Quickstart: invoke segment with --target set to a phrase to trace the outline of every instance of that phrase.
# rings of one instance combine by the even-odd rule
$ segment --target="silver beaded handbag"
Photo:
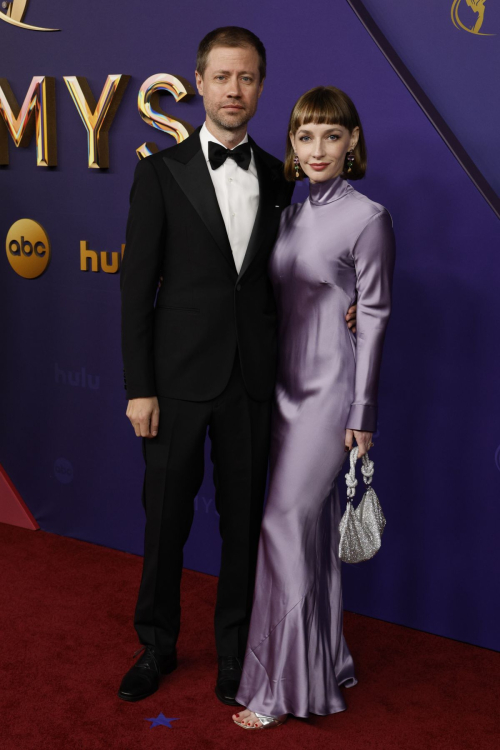
[[[356,446],[350,451],[350,471],[345,476],[347,488],[347,506],[339,525],[340,534],[339,553],[341,560],[347,563],[356,563],[372,558],[381,547],[381,536],[387,523],[377,496],[371,484],[374,471],[374,462],[370,460],[368,454],[363,454],[361,472],[367,489],[358,507],[354,508],[353,503],[356,487],[358,483],[355,474],[356,463],[358,455],[358,447]]]

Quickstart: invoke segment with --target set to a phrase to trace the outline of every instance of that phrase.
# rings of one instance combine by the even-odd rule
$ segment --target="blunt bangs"
[[[329,93],[320,89],[314,89],[301,98],[294,109],[292,119],[290,123],[291,127],[291,132],[294,133],[302,126],[309,124],[317,124],[340,125],[351,131],[356,125],[352,123],[352,119],[351,114],[346,106],[344,106],[342,101],[332,97]]]

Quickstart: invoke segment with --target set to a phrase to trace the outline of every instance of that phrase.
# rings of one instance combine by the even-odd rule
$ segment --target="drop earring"
[[[346,158],[347,164],[347,171],[348,175],[351,172],[354,161],[355,161],[354,150],[351,149],[347,154]]]
[[[298,180],[300,176],[299,166],[300,162],[298,157],[296,154],[294,157],[295,178],[296,179]]]

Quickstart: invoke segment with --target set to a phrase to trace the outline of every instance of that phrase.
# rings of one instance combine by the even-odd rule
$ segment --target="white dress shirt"
[[[247,171],[237,165],[234,159],[228,158],[218,169],[213,170],[209,162],[208,149],[208,142],[212,141],[224,147],[208,130],[205,123],[201,128],[200,135],[201,145],[207,164],[226,229],[233,255],[236,268],[239,274],[243,262],[257,214],[259,199],[259,185],[254,155],[252,150],[251,161]],[[245,136],[239,145],[248,141],[248,135]]]

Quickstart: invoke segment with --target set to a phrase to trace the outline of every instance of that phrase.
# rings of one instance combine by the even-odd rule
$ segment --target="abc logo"
[[[9,263],[17,274],[25,278],[31,279],[40,276],[47,268],[50,258],[50,243],[46,232],[38,222],[30,219],[22,219],[15,222],[8,231],[6,242],[6,250]]]
[[[73,467],[71,463],[67,459],[63,458],[58,458],[54,464],[54,473],[59,482],[63,484],[68,484],[72,482],[74,474]]]

